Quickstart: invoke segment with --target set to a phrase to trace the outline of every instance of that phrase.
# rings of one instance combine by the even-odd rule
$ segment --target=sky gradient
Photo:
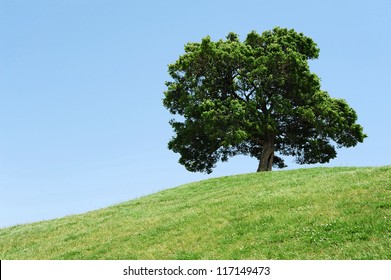
[[[292,28],[312,38],[320,49],[319,59],[310,62],[311,68],[322,80],[322,88],[333,97],[344,98],[358,114],[358,122],[369,136],[355,148],[338,150],[338,158],[323,166],[369,166],[390,165],[391,153],[390,105],[391,101],[390,86],[391,44],[390,27],[391,2],[386,0],[356,1],[227,1],[184,1],[34,0],[1,0],[0,5],[0,227],[75,214],[107,206],[185,183],[213,177],[252,172],[257,169],[257,160],[245,157],[231,158],[228,163],[220,163],[211,175],[189,173],[178,162],[179,156],[167,149],[167,143],[173,134],[168,121],[172,117],[162,105],[164,82],[168,80],[167,65],[174,62],[182,53],[185,43],[199,41],[208,34],[214,40],[222,39],[231,31],[237,33],[242,41],[252,29],[260,33],[276,26]],[[309,167],[296,165],[288,158],[286,162],[290,168]]]

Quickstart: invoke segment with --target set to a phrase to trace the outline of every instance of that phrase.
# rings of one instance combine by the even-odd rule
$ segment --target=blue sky
[[[391,156],[390,93],[391,38],[389,30],[391,23],[391,2],[386,0],[354,1],[213,1],[187,1],[34,0],[1,0],[0,5],[0,227],[75,214],[103,207],[188,182],[208,178],[256,171],[257,160],[244,157],[233,158],[227,163],[220,163],[211,175],[190,173],[177,163],[178,156],[167,149],[167,143],[173,134],[168,122],[171,116],[162,105],[164,82],[169,79],[166,66],[178,58],[187,42],[200,40],[208,34],[215,40],[223,38],[231,31],[239,34],[242,40],[252,29],[261,33],[276,26],[292,28],[312,38],[321,49],[319,59],[311,62],[311,69],[321,77],[323,89],[328,91],[331,96],[346,99],[358,114],[360,123],[369,137],[355,148],[339,150],[338,157],[324,166],[368,166],[389,165]],[[290,168],[302,168],[287,159]]]

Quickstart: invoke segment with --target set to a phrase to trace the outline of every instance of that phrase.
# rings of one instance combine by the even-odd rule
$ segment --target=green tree
[[[321,90],[319,77],[309,70],[308,60],[318,58],[319,50],[312,39],[294,31],[277,27],[260,35],[254,31],[248,34],[244,42],[240,42],[237,34],[229,33],[225,40],[211,41],[210,37],[206,37],[199,43],[188,43],[185,47],[185,53],[174,63],[167,68],[173,81],[166,82],[167,89],[162,103],[172,114],[182,116],[170,121],[176,135],[170,140],[168,148],[181,155],[179,162],[191,171],[211,172],[217,161],[227,161],[229,157],[240,154],[255,157],[260,161],[257,171],[270,171],[273,165],[281,168],[286,166],[281,156],[290,155],[295,157],[297,163],[301,164],[324,163],[336,157],[336,148],[354,146],[366,137],[361,126],[356,124],[357,116],[355,111],[342,99],[331,98],[327,92]]]

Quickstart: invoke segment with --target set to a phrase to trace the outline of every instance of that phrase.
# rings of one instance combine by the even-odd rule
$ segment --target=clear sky
[[[162,105],[164,82],[169,79],[166,66],[178,58],[187,42],[199,40],[209,34],[214,41],[223,38],[231,31],[238,33],[242,40],[252,29],[261,33],[276,26],[292,28],[312,38],[320,47],[320,58],[311,63],[311,68],[322,80],[322,88],[334,97],[344,98],[356,111],[368,137],[364,143],[352,148],[339,150],[337,158],[324,166],[368,166],[389,165],[391,161],[390,89],[391,41],[391,1],[383,0],[353,1],[303,1],[212,1],[208,0],[188,1],[74,0],[0,0],[0,227],[58,217],[93,210],[181,184],[214,176],[222,176],[256,171],[257,160],[244,157],[233,158],[227,163],[220,163],[211,175],[189,173],[177,162],[180,157],[167,149],[167,143],[173,134],[168,122],[171,116]],[[287,159],[290,168],[302,168]]]

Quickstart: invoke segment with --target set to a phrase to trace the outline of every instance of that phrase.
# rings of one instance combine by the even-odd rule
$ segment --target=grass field
[[[391,259],[391,166],[385,167],[357,168],[352,167],[334,168],[316,168],[248,174],[212,179],[181,186],[117,205],[79,215],[70,216],[58,219],[0,229],[0,259]]]

